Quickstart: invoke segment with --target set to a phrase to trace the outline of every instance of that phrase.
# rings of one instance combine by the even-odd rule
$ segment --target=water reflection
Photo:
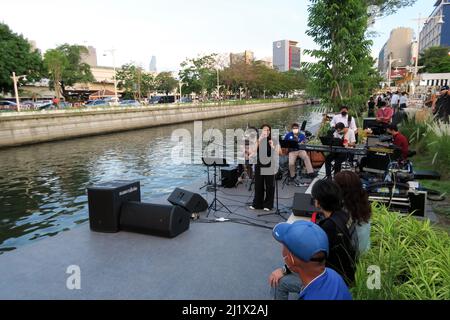
[[[203,175],[204,167],[197,165],[171,165],[169,161],[173,144],[170,138],[173,130],[180,128],[188,129],[193,135],[193,122],[179,125],[161,127],[129,132],[57,142],[4,150],[0,151],[0,252],[11,250],[41,238],[52,236],[86,222],[87,218],[87,204],[86,187],[93,184],[119,179],[141,180],[142,198],[148,200],[171,192],[174,188],[186,185]],[[220,119],[203,122],[203,130],[214,128],[224,129],[229,128],[245,128],[250,125],[259,127],[262,123],[270,123],[282,132],[293,122],[308,119],[310,123],[320,122],[320,115],[311,112],[307,109],[299,107],[255,114]]]

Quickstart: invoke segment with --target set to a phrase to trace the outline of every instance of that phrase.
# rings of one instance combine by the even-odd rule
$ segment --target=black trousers
[[[348,155],[344,153],[330,153],[326,158],[325,164],[326,170],[326,176],[331,178],[332,174],[332,164],[333,160],[335,162],[334,169],[334,173],[336,174],[340,172],[342,167],[342,163],[346,161]]]
[[[261,175],[261,170],[257,167],[255,175],[255,196],[253,202],[253,207],[256,209],[262,209],[264,208],[273,209],[274,205],[275,185],[275,175]]]

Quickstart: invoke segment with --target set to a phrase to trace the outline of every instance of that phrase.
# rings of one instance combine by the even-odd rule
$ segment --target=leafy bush
[[[396,213],[389,212],[384,206],[374,205],[374,214],[372,224],[372,249],[360,259],[357,269],[355,287],[351,289],[355,300],[436,300],[450,299],[450,237],[446,232],[435,229],[431,226],[429,221],[420,221],[411,217],[404,217]],[[370,266],[378,266],[381,270],[381,290],[370,290],[367,285],[368,275],[367,271]]]

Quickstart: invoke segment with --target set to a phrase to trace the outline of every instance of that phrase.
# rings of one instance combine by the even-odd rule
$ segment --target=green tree
[[[359,109],[363,107],[361,103],[362,97],[367,98],[375,87],[378,80],[374,67],[374,61],[371,55],[371,41],[367,39],[368,19],[368,6],[365,0],[312,0],[309,9],[309,17],[307,34],[313,38],[320,48],[316,50],[305,51],[318,60],[318,62],[306,64],[307,71],[311,78],[309,89],[312,94],[322,98],[325,103],[337,109],[343,103]]]
[[[178,85],[178,81],[174,78],[170,72],[162,72],[157,75],[155,79],[156,85],[157,90],[163,92],[167,95],[173,91]]]
[[[216,87],[216,54],[212,54],[201,57],[194,59],[189,59],[185,61],[181,64],[181,70],[179,74],[184,87],[184,91],[188,93],[195,93],[204,97],[206,94],[210,94]]]
[[[95,81],[89,65],[82,62],[82,54],[88,53],[88,49],[84,46],[64,44],[54,49],[48,50],[44,56],[44,64],[46,65],[48,74],[51,78],[50,87],[54,87],[58,97],[60,93],[66,98],[68,98],[66,87],[68,86],[72,86],[77,83],[86,83]],[[54,82],[56,79],[54,74],[51,73],[60,68],[61,73],[58,84]],[[50,51],[50,55],[46,54]],[[55,52],[59,52],[58,56]],[[52,65],[52,63],[56,63],[56,65]],[[48,57],[51,57],[50,61]]]
[[[64,71],[65,71],[69,64],[68,58],[60,51],[55,49],[50,49],[45,53],[44,58],[44,66],[47,71],[49,77],[51,81],[50,81],[56,93],[58,99],[61,97],[62,91],[61,85]]]
[[[141,67],[138,67],[132,63],[130,63],[122,66],[116,73],[118,84],[119,89],[124,90],[123,98],[128,99],[140,99],[144,96],[149,96],[151,92],[156,89],[156,85],[154,77],[151,74],[145,73]]]
[[[419,60],[419,64],[425,67],[420,72],[439,73],[450,73],[450,47],[436,46],[438,47],[432,47],[425,50],[421,55]]]
[[[13,82],[11,78],[13,71],[18,75],[26,75],[27,79],[21,79],[18,85],[23,85],[29,82],[37,81],[42,77],[43,71],[43,66],[41,54],[38,50],[33,50],[30,44],[24,37],[13,32],[11,30],[6,24],[0,23],[0,92],[8,93],[12,93],[14,90]]]
[[[371,14],[377,17],[385,16],[393,14],[397,12],[401,8],[414,5],[417,1],[418,0],[366,0],[367,5],[370,6],[374,6],[375,8],[376,9],[371,11]]]

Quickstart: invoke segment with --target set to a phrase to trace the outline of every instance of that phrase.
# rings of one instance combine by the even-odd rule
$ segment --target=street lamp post
[[[16,74],[17,73],[13,72],[13,76],[11,77],[13,81],[14,85],[15,95],[17,108],[17,112],[19,112],[21,111],[20,106],[20,101],[18,91],[18,81],[23,78],[26,78],[26,75],[16,76]]]
[[[403,61],[400,59],[392,59],[390,54],[389,58],[389,62],[388,79],[388,85],[390,89],[391,87],[391,82],[392,80],[391,81],[392,65],[393,63],[398,61],[399,62]]]
[[[119,100],[118,97],[118,93],[117,86],[118,88],[117,82],[116,65],[115,54],[116,50],[115,49],[112,49],[105,51],[109,53],[112,55],[113,62],[114,76],[114,84],[115,96],[115,100],[114,104],[117,104]],[[106,55],[105,53],[104,57]]]
[[[182,84],[181,80],[180,78],[179,84],[179,88],[180,98],[179,103],[181,103],[182,95],[182,90],[183,82]]]

